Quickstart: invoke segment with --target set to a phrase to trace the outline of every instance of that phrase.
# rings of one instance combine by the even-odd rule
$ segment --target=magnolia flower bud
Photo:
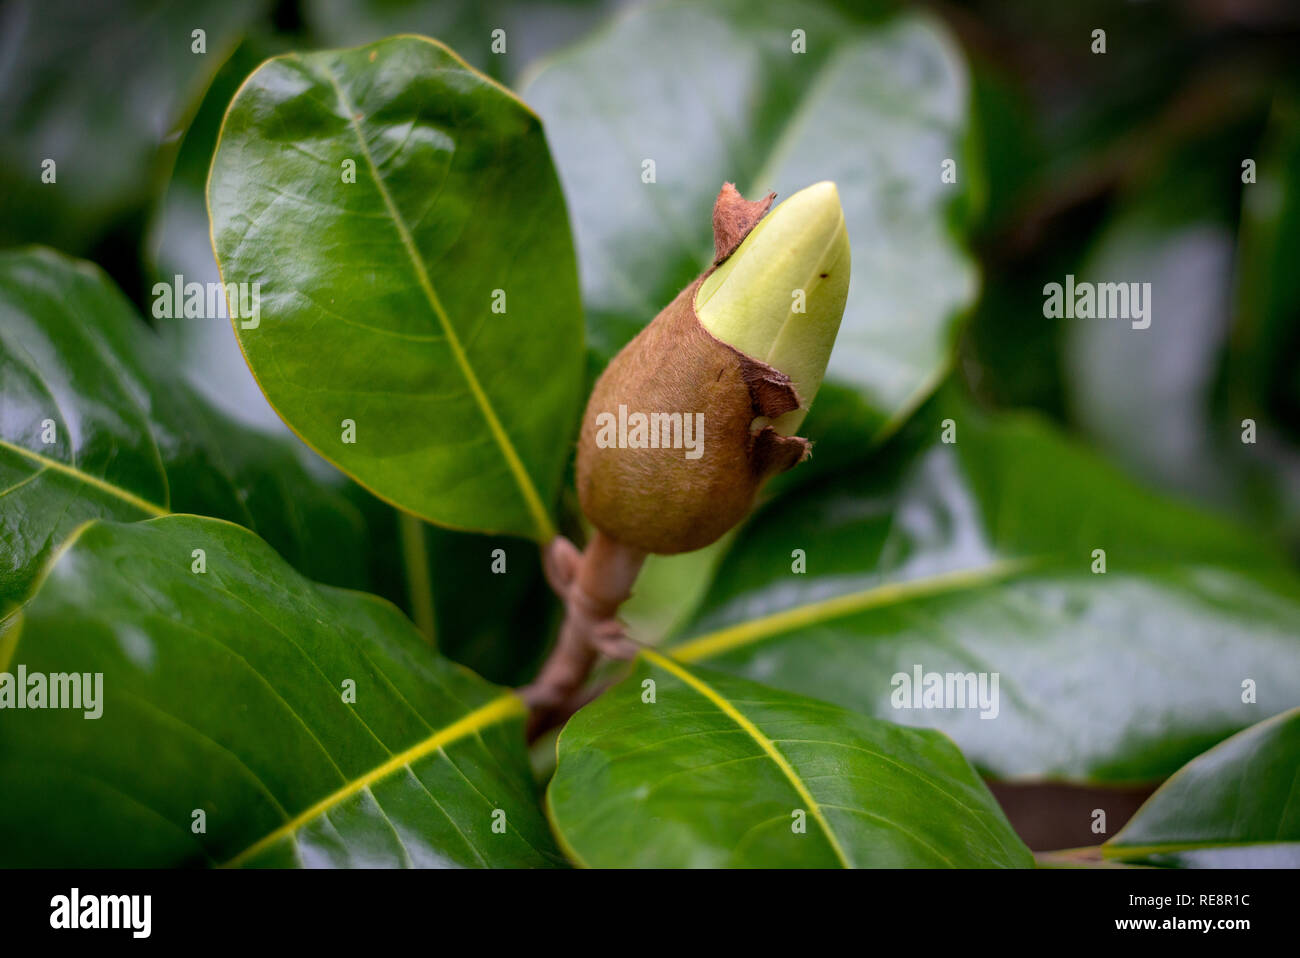
[[[798,430],[820,386],[840,324],[847,297],[850,269],[848,235],[835,183],[824,181],[799,191],[776,208],[751,231],[732,256],[705,278],[694,299],[698,320],[713,336],[754,358],[762,360],[789,377],[800,399],[800,407],[782,415],[771,424],[780,435],[791,436]]]
[[[844,308],[849,277],[849,241],[835,185],[823,182],[799,192],[764,220],[775,194],[755,202],[745,201],[731,184],[725,184],[714,207],[715,261],[614,358],[595,385],[582,423],[577,462],[578,490],[583,511],[601,533],[642,552],[669,554],[699,549],[720,537],[748,512],[763,481],[807,458],[810,443],[794,435],[819,388]]]

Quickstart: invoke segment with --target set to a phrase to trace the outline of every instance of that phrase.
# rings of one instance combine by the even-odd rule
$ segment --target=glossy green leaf
[[[538,119],[521,102],[432,40],[399,37],[351,50],[287,55],[269,60],[248,79],[229,108],[214,158],[208,189],[214,246],[226,283],[261,283],[260,321],[236,324],[245,357],[274,408],[311,447],[379,496],[423,518],[450,526],[548,539],[554,533],[550,510],[558,492],[582,388],[581,306],[564,202]]]
[[[536,624],[547,621],[556,603],[542,578],[536,545],[502,537],[489,538],[441,529],[406,515],[399,515],[353,483],[345,492],[363,513],[368,545],[369,588],[407,609],[420,630],[437,638],[441,652],[493,681],[517,685],[530,681],[549,632]],[[166,195],[156,210],[149,251],[155,279],[171,286],[179,274],[182,283],[221,281],[210,241],[205,192],[211,159],[225,111],[243,80],[277,49],[268,49],[271,40],[258,36],[243,43],[219,71],[185,135]],[[158,318],[154,325],[180,372],[213,405],[250,426],[282,435],[292,435],[270,406],[246,364],[231,322]],[[491,575],[492,548],[508,550],[510,575]],[[493,597],[486,607],[481,597],[487,592]]]
[[[1256,724],[1216,746],[1182,768],[1156,791],[1117,835],[1103,846],[1105,856],[1150,864],[1189,867],[1300,867],[1300,707]]]
[[[15,0],[0,7],[0,134],[0,246],[42,241],[77,253],[90,249],[115,222],[142,204],[163,185],[175,138],[191,110],[248,23],[269,6],[266,0],[206,0],[181,4],[134,0],[108,4],[61,0]],[[194,31],[202,29],[203,52],[196,52]]]
[[[632,675],[578,713],[559,735],[557,770],[548,790],[548,805],[555,830],[571,859],[595,867],[1028,867],[1033,856],[1017,838],[989,792],[951,741],[937,732],[908,729],[707,669],[686,666],[648,650]]]
[[[0,727],[0,862],[6,865],[515,866],[558,863],[535,793],[522,738],[523,702],[434,654],[397,609],[372,596],[315,585],[295,573],[267,545],[241,526],[190,516],[172,516],[137,524],[94,523],[84,528],[55,561],[3,647],[6,672],[103,674],[95,710],[52,708],[7,711]],[[193,572],[195,549],[203,549],[206,572]],[[203,811],[205,830],[195,829],[196,811]]]
[[[695,622],[671,650],[677,656],[904,724],[934,727],[949,733],[975,765],[991,777],[1126,782],[1163,778],[1211,744],[1300,698],[1300,583],[1273,553],[1246,532],[1143,491],[1031,418],[984,421],[972,411],[949,412],[955,443],[943,443],[938,416],[915,423],[920,451],[878,462],[873,470],[808,489],[795,501],[779,501],[750,521],[725,559]],[[917,666],[926,673],[1000,676],[996,708],[919,708],[910,689]],[[1244,681],[1257,683],[1259,705],[1242,703]]]
[[[960,209],[971,202],[981,176],[965,155],[969,92],[962,58],[940,25],[927,18],[912,16],[866,27],[817,4],[801,5],[796,18],[777,2],[738,0],[701,4],[669,0],[635,7],[592,38],[544,62],[522,93],[544,119],[575,222],[593,363],[597,370],[707,264],[712,256],[709,210],[723,181],[732,181],[751,198],[775,189],[781,198],[820,180],[836,181],[853,249],[849,299],[825,383],[807,425],[811,436],[846,439],[859,457],[873,435],[892,425],[931,391],[949,362],[952,323],[975,299],[976,270],[961,246]],[[940,174],[944,159],[956,160],[957,182],[944,184]],[[812,468],[828,462],[833,446],[823,443]],[[793,52],[795,27],[802,32],[807,52]]]
[[[338,477],[315,478],[304,468],[293,445],[238,426],[204,402],[180,378],[156,338],[110,281],[94,266],[45,250],[0,253],[0,558],[0,611],[22,600],[42,564],[78,524],[92,517],[134,521],[173,512],[194,512],[228,519],[252,527],[308,576],[334,584],[354,586],[367,582],[360,562],[365,531],[358,510],[337,491]]]

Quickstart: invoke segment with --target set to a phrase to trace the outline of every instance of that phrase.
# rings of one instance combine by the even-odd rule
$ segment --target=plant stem
[[[545,548],[544,565],[549,582],[565,605],[565,616],[555,647],[533,683],[519,691],[532,710],[529,726],[530,739],[549,727],[581,693],[586,680],[601,653],[614,658],[632,658],[636,646],[626,637],[622,624],[616,619],[617,611],[628,598],[647,554],[624,544],[597,530],[581,554],[569,540],[558,536]]]
[[[436,620],[431,575],[423,521],[407,513],[401,511],[398,517],[401,548],[413,620],[430,644],[436,648]]]

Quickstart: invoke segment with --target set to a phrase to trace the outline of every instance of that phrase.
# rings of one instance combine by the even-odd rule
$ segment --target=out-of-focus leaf
[[[514,686],[524,685],[535,677],[548,643],[555,633],[562,610],[542,572],[539,548],[535,542],[509,537],[476,535],[424,525],[430,587],[439,651],[493,681]]]
[[[1114,470],[1031,419],[983,420],[957,406],[943,410],[955,443],[938,442],[944,427],[937,414],[909,427],[923,440],[919,454],[883,459],[871,470],[806,490],[796,501],[779,501],[753,519],[726,556],[696,621],[669,651],[684,662],[698,662],[894,721],[938,728],[950,734],[975,765],[991,777],[1127,782],[1162,778],[1216,741],[1300,697],[1300,583],[1279,557],[1249,533],[1138,489]],[[999,676],[996,700],[977,708],[972,691],[961,708],[903,708],[917,701],[903,692],[918,666],[926,673]],[[1244,681],[1257,683],[1259,706],[1242,703]],[[1096,574],[1097,550],[1104,550],[1105,574]]]
[[[1289,267],[1285,199],[1271,218],[1262,211],[1272,197],[1285,196],[1287,171],[1285,119],[1274,119],[1278,148],[1258,158],[1260,182],[1242,185],[1238,158],[1240,133],[1207,153],[1193,145],[1172,153],[1166,162],[1175,172],[1134,186],[1075,274],[1075,285],[1115,283],[1130,299],[1128,315],[1064,318],[1064,371],[1071,417],[1110,456],[1143,480],[1249,519],[1278,539],[1294,541],[1300,500],[1293,488],[1300,464],[1284,424],[1288,416],[1280,377],[1260,365],[1283,368],[1296,348],[1294,315],[1286,307]],[[1245,211],[1236,256],[1232,223],[1239,189]],[[1131,303],[1135,288],[1142,290],[1145,316],[1137,317]],[[1050,280],[1065,284],[1065,272]]]
[[[1265,141],[1256,162],[1256,182],[1243,187],[1241,220],[1235,270],[1235,312],[1229,343],[1226,392],[1230,429],[1240,430],[1244,419],[1254,420],[1256,443],[1236,447],[1245,454],[1243,496],[1270,525],[1280,525],[1291,544],[1300,544],[1300,370],[1300,254],[1300,95],[1279,95],[1274,104]]]
[[[364,530],[358,510],[337,491],[338,478],[315,479],[304,470],[293,446],[237,425],[196,396],[174,371],[156,338],[110,281],[91,264],[38,250],[0,253],[0,507],[0,608],[22,600],[40,567],[75,527],[89,518],[132,520],[174,512],[192,512],[225,518],[252,527],[306,575],[333,584],[353,586],[367,582],[361,564]]]
[[[783,4],[734,0],[703,5],[671,0],[634,8],[592,39],[548,59],[523,92],[545,121],[575,223],[593,366],[598,369],[708,263],[712,255],[708,211],[723,181],[733,181],[751,198],[773,190],[784,196],[821,179],[837,182],[852,244],[852,275],[846,311],[824,385],[805,430],[823,443],[800,477],[863,451],[931,391],[949,362],[953,320],[970,306],[977,287],[976,269],[961,248],[964,224],[982,178],[967,154],[968,81],[960,55],[940,25],[914,16],[866,26],[816,4],[801,5],[796,16]],[[956,184],[941,181],[944,160],[956,161]]]
[[[1032,97],[1019,79],[1007,72],[1006,65],[977,48],[971,51],[972,120],[978,131],[976,145],[986,180],[987,198],[980,227],[985,231],[994,231],[1005,226],[1006,218],[1019,211],[1026,191],[1034,185],[1031,171],[1040,169],[1046,159]]]
[[[0,245],[43,241],[78,253],[91,247],[114,218],[145,202],[161,181],[182,122],[248,23],[266,7],[265,0],[230,0],[182,4],[140,0],[111,4],[58,0],[16,0],[0,8],[0,220]],[[43,181],[43,162],[54,160],[54,182]],[[195,30],[203,30],[204,53],[195,52]]]
[[[619,616],[638,641],[653,645],[686,624],[704,597],[716,568],[736,535],[734,530],[709,546],[692,552],[666,556],[653,555],[648,556],[635,584],[632,596],[619,610]]]
[[[1116,284],[1116,298],[1098,293],[1108,308],[1128,302],[1127,314],[1114,317],[1078,317],[1064,319],[1067,388],[1072,416],[1106,453],[1147,481],[1213,502],[1229,502],[1231,479],[1213,419],[1212,392],[1227,334],[1233,238],[1229,227],[1212,217],[1185,209],[1178,217],[1141,203],[1125,211],[1104,230],[1096,248],[1074,278],[1075,288]],[[1133,293],[1138,292],[1145,316],[1136,316]],[[1066,276],[1052,276],[1049,280],[1065,286]]]
[[[523,702],[434,654],[395,607],[371,596],[316,585],[300,577],[254,534],[230,523],[190,516],[172,516],[137,524],[96,523],[86,526],[53,563],[6,645],[8,672],[75,675],[96,689],[93,709],[35,708],[9,713],[0,725],[0,860],[7,866],[432,866],[543,865],[559,863],[537,801],[523,743]],[[192,572],[195,548],[205,552],[206,572]]]
[[[212,247],[205,192],[207,177],[225,111],[241,82],[268,56],[277,51],[261,36],[243,42],[217,73],[184,134],[167,188],[154,211],[145,248],[152,284],[162,283],[169,289],[195,282],[204,284],[221,282]],[[154,325],[183,376],[213,405],[246,425],[276,434],[289,434],[289,430],[271,408],[247,366],[229,318],[223,315],[199,318],[170,316],[153,317]]]
[[[1189,867],[1300,867],[1300,707],[1251,726],[1194,759],[1161,786],[1116,836],[1102,846],[1105,856],[1150,864]]]
[[[1300,406],[1300,275],[1295,267],[1300,258],[1300,96],[1279,96],[1274,103],[1261,156],[1255,158],[1255,182],[1243,186],[1241,234],[1236,279],[1237,310],[1232,335],[1234,381],[1240,391],[1253,396],[1256,406],[1289,414],[1293,425]]]
[[[577,862],[600,867],[1029,867],[1033,860],[976,774],[950,740],[936,732],[908,729],[710,670],[686,666],[648,650],[632,675],[579,712],[562,731],[558,744],[558,765],[548,791],[549,812],[564,849]]]
[[[453,48],[472,66],[507,82],[513,81],[527,65],[541,55],[580,36],[620,5],[620,0],[439,0],[435,4],[424,0],[304,0],[302,14],[313,36],[326,46],[342,46],[373,42],[395,34],[420,34],[433,37]]]
[[[226,115],[208,190],[217,258],[227,283],[261,283],[261,322],[239,324],[238,334],[249,364],[272,405],[311,447],[382,498],[426,519],[460,528],[549,539],[554,530],[552,515],[582,388],[581,306],[564,202],[538,119],[522,103],[436,42],[402,36],[361,48],[274,57],[248,79]]]

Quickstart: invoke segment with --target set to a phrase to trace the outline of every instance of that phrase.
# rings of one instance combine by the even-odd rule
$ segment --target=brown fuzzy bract
[[[773,194],[758,202],[746,202],[730,183],[721,190],[713,214],[716,256],[713,266],[686,288],[612,360],[594,387],[581,426],[577,464],[578,491],[583,511],[593,524],[614,539],[650,553],[671,554],[698,549],[718,539],[747,514],[762,483],[770,476],[794,466],[809,454],[809,442],[801,437],[783,437],[768,425],[751,430],[756,417],[774,418],[799,406],[799,399],[788,376],[714,338],[701,324],[694,310],[695,293],[706,277],[732,254],[771,205]],[[597,442],[599,417],[606,412],[617,419],[621,405],[631,414],[703,414],[702,456],[690,460],[682,448],[602,448]]]

